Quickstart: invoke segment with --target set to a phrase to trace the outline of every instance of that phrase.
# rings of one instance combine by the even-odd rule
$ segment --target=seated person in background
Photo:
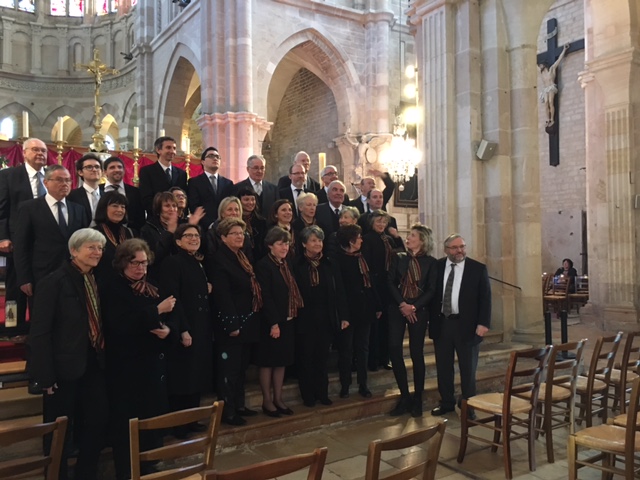
[[[571,293],[575,293],[575,277],[577,277],[577,270],[573,267],[573,263],[571,259],[565,258],[562,262],[562,267],[558,268],[556,272],[555,271],[555,276],[563,275],[569,277],[570,284],[569,289]]]

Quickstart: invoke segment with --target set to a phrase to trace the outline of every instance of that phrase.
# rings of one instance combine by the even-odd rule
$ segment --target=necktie
[[[295,188],[297,189],[294,189],[296,193],[296,197],[297,199],[302,191],[302,189]]]
[[[59,227],[64,237],[67,238],[68,236],[68,230],[67,223],[64,216],[64,210],[65,204],[61,201],[57,201],[56,204],[58,208],[58,221]]]
[[[367,213],[370,213],[371,211],[370,207],[368,203],[366,203],[366,209]]]
[[[43,184],[43,175],[40,171],[36,173],[37,187],[37,198],[42,197],[46,195],[47,191]]]
[[[166,170],[166,175],[169,182],[171,185],[172,180],[171,169],[171,167],[168,167]]]
[[[97,189],[93,191],[91,195],[91,199],[92,205],[91,204],[92,213],[95,213],[96,208],[99,201],[98,191]]]
[[[215,175],[212,175],[210,178],[214,194],[215,195],[217,195],[217,179]]]
[[[261,182],[259,182],[255,184],[254,188],[255,192],[259,195],[261,195],[262,191],[262,187]]]
[[[118,191],[118,190],[120,186],[119,184],[112,184],[111,187],[112,191]]]
[[[340,210],[341,209],[337,208],[334,210],[336,215],[337,216],[339,217],[340,213]]]
[[[452,297],[453,283],[455,275],[454,267],[457,265],[452,263],[451,266],[451,270],[448,277],[444,292],[442,312],[446,318],[452,314]]]

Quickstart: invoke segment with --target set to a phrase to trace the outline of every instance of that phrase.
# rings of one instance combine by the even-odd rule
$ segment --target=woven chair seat
[[[575,434],[576,438],[580,445],[590,448],[623,454],[625,451],[625,442],[626,428],[613,425],[598,425],[600,426],[590,427],[580,431]],[[635,452],[640,452],[640,432],[635,434]]]
[[[502,412],[504,400],[504,393],[488,393],[472,397],[467,400],[468,405],[482,411],[494,414],[501,414]],[[511,414],[520,414],[529,412],[531,408],[531,405],[529,401],[524,399],[512,396],[511,399]]]

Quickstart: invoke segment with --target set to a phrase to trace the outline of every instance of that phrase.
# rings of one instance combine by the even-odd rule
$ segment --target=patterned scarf
[[[258,312],[262,308],[263,304],[261,290],[261,288],[257,280],[252,266],[245,254],[239,249],[236,254],[238,260],[240,264],[243,269],[250,277],[251,281],[251,285],[253,297],[252,304],[252,312]]]
[[[401,281],[402,287],[402,296],[406,299],[413,299],[419,296],[420,293],[419,282],[421,274],[421,269],[418,261],[418,257],[423,256],[423,253],[419,253],[418,255],[414,255],[410,252],[408,252],[409,259],[409,264],[406,272]]]
[[[381,238],[383,242],[385,250],[385,268],[388,272],[391,266],[391,260],[393,252],[393,250],[389,240],[389,238],[386,234],[382,233]]]
[[[242,218],[246,225],[246,232],[249,233],[250,238],[253,234],[253,230],[252,226],[251,221],[253,217],[253,212],[247,214],[243,214]]]
[[[362,274],[364,286],[366,288],[372,288],[369,272],[369,268],[367,263],[360,251],[354,252],[349,252],[344,250],[345,254],[349,256],[354,256],[358,258],[358,262],[360,273]]]
[[[141,280],[135,281],[128,279],[132,282],[129,286],[133,289],[135,296],[143,296],[153,298],[159,298],[158,288],[147,282],[146,275]]]
[[[289,290],[288,315],[289,318],[295,318],[298,314],[298,309],[304,307],[303,299],[302,298],[296,282],[292,275],[286,260],[280,260],[276,258],[270,253],[269,254],[270,258],[279,268],[281,274]]]
[[[79,271],[83,278],[89,322],[89,336],[92,347],[98,352],[104,350],[104,339],[102,331],[102,325],[100,313],[100,304],[97,285],[94,277],[91,271],[84,273],[80,269],[73,261],[72,265]]]
[[[110,243],[116,247],[127,239],[126,232],[127,229],[120,224],[112,224],[104,223],[102,229],[105,236]],[[115,228],[115,233],[113,232]],[[117,238],[115,237],[117,233]]]
[[[304,255],[309,264],[310,282],[312,287],[318,286],[320,281],[318,269],[322,255],[322,251],[314,257],[310,257],[305,250]]]

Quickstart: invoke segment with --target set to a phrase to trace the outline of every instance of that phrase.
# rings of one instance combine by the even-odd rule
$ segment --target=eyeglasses
[[[324,176],[338,176],[337,172],[333,171],[329,171],[324,174]]]
[[[146,268],[149,264],[149,261],[139,261],[133,260],[129,262],[132,267],[136,268],[141,266]]]
[[[101,166],[97,165],[87,165],[82,167],[83,170],[90,170],[97,171],[101,170]]]
[[[463,245],[459,246],[448,246],[447,249],[452,250],[459,250],[461,251],[466,249],[466,245]]]
[[[198,234],[187,233],[182,235],[182,238],[193,239],[198,239],[202,237]]]
[[[239,232],[235,231],[237,232],[230,232],[226,235],[229,236],[240,236],[244,235],[244,232]]]
[[[54,178],[51,178],[47,180],[59,183],[71,184],[72,183],[72,179],[70,178],[63,178],[58,177]]]
[[[205,159],[219,159],[221,158],[219,154],[209,154],[205,156]]]
[[[29,150],[34,153],[47,153],[47,149],[46,148],[30,147]]]
[[[173,194],[174,198],[181,199],[186,199],[187,197],[186,195],[182,194]]]
[[[265,170],[265,166],[253,166],[249,168],[252,170],[264,171]]]

